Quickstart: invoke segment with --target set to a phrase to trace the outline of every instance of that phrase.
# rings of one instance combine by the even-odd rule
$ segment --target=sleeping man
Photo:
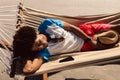
[[[80,51],[84,51],[99,50],[111,48],[116,46],[119,41],[119,38],[120,27],[119,25],[101,24],[84,24],[77,27],[75,26],[60,20],[50,19],[44,19],[38,28],[38,30],[37,32],[34,28],[27,26],[25,26],[19,29],[14,36],[13,47],[14,58],[19,56],[23,59],[25,60],[25,64],[23,68],[23,72],[27,74],[32,73],[33,73],[39,69],[42,64],[47,62],[49,59],[49,57],[53,55],[66,53]],[[117,28],[118,26],[119,28]]]

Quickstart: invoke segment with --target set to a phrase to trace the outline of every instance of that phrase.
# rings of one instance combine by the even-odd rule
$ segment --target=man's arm
[[[1,48],[6,48],[3,45],[4,44],[10,51],[13,51],[13,49],[12,46],[4,40],[2,39],[0,40],[2,43],[0,43],[0,46]],[[4,43],[2,44],[2,43]]]
[[[36,71],[40,68],[43,62],[43,58],[41,57],[37,57],[39,58],[35,58],[33,61],[29,59],[27,60],[25,66],[23,68],[23,72],[26,74],[34,73]]]
[[[84,40],[88,39],[90,37],[88,35],[77,27],[68,23],[64,22],[62,22],[63,24],[63,28],[68,31],[72,32],[76,35]]]
[[[78,28],[78,27],[65,22],[61,22],[63,23],[63,28],[68,31],[72,32],[77,35],[77,36],[81,38],[85,41],[90,37],[84,32]],[[94,49],[101,49],[101,45],[96,41],[98,40],[92,39],[87,42],[92,45]]]

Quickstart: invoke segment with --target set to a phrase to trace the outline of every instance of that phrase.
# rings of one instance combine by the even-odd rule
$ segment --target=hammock
[[[30,25],[32,27],[38,27],[38,26],[43,19],[47,18],[60,19],[72,24],[77,25],[75,26],[82,24],[98,23],[105,23],[114,24],[118,24],[120,21],[120,12],[113,14],[106,14],[96,15],[80,16],[74,16],[76,17],[62,15],[58,15],[42,11],[33,9],[28,7],[23,7],[22,5],[18,7],[20,8],[18,9],[22,9],[21,10],[19,13],[18,20],[24,25]]]
[[[41,21],[46,18],[50,18],[59,19],[67,22],[73,24],[77,25],[82,24],[100,23],[116,24],[120,23],[120,12],[112,14],[106,14],[94,15],[78,16],[72,17],[74,16],[59,15],[51,13],[38,10],[23,6],[21,3],[18,7],[17,22],[15,17],[13,20],[13,24],[12,21],[7,23],[7,24],[1,22],[0,25],[3,25],[1,26],[0,27],[0,33],[0,38],[4,40],[10,44],[12,43],[12,38],[14,34],[15,31],[20,28],[24,26],[28,26],[33,27],[36,29],[40,24]],[[83,67],[92,65],[96,65],[109,63],[117,61],[120,61],[120,55],[119,53],[120,47],[118,47],[114,48],[105,50],[98,51],[80,52],[68,53],[60,55],[52,56],[50,59],[50,61],[42,65],[40,69],[33,74],[27,76],[32,76],[40,74],[53,72],[70,69],[79,67]],[[10,70],[10,66],[9,62],[11,59],[12,52],[2,43],[2,41],[1,40],[2,45],[6,48],[4,49],[0,48],[0,52],[5,56],[3,58],[0,57],[0,58],[3,62],[5,66],[6,64],[6,69],[8,70],[8,74]],[[73,58],[69,61],[65,61],[65,63],[63,60],[67,58],[71,58],[71,57]],[[26,75],[23,75],[18,73],[16,76],[21,76],[25,77]],[[11,19],[10,17],[8,19],[7,15],[5,15],[7,18],[8,20],[6,20],[7,22],[10,18]],[[13,12],[12,9],[10,9],[8,10]],[[9,16],[15,16],[15,14],[13,15],[9,15]],[[11,27],[7,27],[8,24]],[[64,62],[61,62],[62,60]],[[16,9],[15,11],[17,11]],[[10,33],[11,32],[13,33]],[[4,58],[5,57],[5,60]]]
[[[116,48],[107,50],[97,51],[85,52],[81,52],[73,53],[69,54],[59,55],[51,57],[50,61],[47,63],[43,64],[39,70],[35,73],[35,75],[38,74],[53,72],[62,70],[71,69],[73,68],[87,66],[93,64],[91,65],[99,64],[103,64],[120,60],[119,58],[120,56],[118,50],[119,52],[119,47]],[[86,16],[77,16],[75,17],[62,15],[58,15],[42,11],[33,9],[28,7],[23,7],[25,6],[21,5],[19,7],[18,25],[20,26],[17,26],[18,28],[24,26],[24,25],[28,26],[26,25],[33,27],[37,29],[37,28],[40,24],[41,21],[46,18],[50,18],[59,19],[63,20],[72,24],[76,24],[76,26],[80,24],[86,24],[97,23],[101,23],[118,24],[120,21],[120,13],[110,14],[94,15],[88,16],[90,15]],[[66,62],[64,62],[60,63],[61,59],[63,59],[67,57],[68,56],[73,56],[71,57],[75,59],[74,60]],[[114,53],[110,53],[110,51],[114,51]],[[32,75],[34,75],[33,73]]]

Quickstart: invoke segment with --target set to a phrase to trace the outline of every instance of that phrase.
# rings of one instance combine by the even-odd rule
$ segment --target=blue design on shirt
[[[44,61],[43,60],[44,63],[47,62],[50,56],[50,54],[47,48],[44,49],[39,51],[36,55],[36,57],[40,57],[38,56],[42,57]]]
[[[62,21],[60,20],[50,19],[47,19],[43,20],[38,28],[38,31],[43,34],[48,35],[49,35],[46,31],[47,28],[54,24],[55,24],[60,27],[63,27]]]
[[[38,28],[38,30],[39,32],[48,36],[52,38],[53,37],[55,36],[52,36],[48,33],[46,32],[47,28],[54,24],[62,28],[63,26],[62,21],[60,20],[50,19],[47,19],[43,20]],[[44,62],[47,62],[50,56],[50,53],[47,48],[44,49],[39,51],[36,56],[37,57],[41,56],[43,58]]]

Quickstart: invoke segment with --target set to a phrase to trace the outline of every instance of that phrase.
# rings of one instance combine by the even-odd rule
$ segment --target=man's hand
[[[13,51],[13,49],[11,45],[4,40],[1,39],[1,42],[11,51]],[[0,42],[0,47],[5,48],[1,43]]]

